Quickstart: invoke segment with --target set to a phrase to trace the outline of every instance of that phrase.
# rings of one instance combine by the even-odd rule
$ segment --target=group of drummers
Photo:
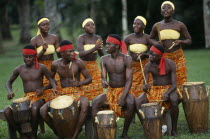
[[[144,17],[138,16],[134,19],[133,28],[134,33],[130,34],[122,41],[120,36],[116,34],[110,34],[107,38],[105,44],[107,55],[104,55],[102,38],[95,34],[95,26],[94,21],[90,18],[85,19],[81,26],[85,32],[77,38],[77,53],[73,44],[69,40],[64,40],[60,42],[57,36],[49,33],[50,22],[48,18],[42,18],[37,21],[38,31],[36,36],[31,39],[30,45],[25,46],[22,50],[24,63],[16,68],[6,84],[8,92],[7,96],[10,101],[14,96],[12,89],[12,84],[19,75],[22,79],[24,91],[24,98],[15,99],[11,105],[5,108],[4,113],[8,124],[9,134],[10,138],[15,138],[17,130],[22,138],[37,138],[37,133],[38,125],[43,119],[59,138],[70,137],[74,139],[77,138],[84,124],[90,108],[93,122],[94,132],[94,138],[100,138],[100,133],[97,124],[100,123],[96,117],[101,114],[112,114],[115,116],[125,118],[122,138],[128,138],[128,129],[136,112],[142,124],[144,123],[145,115],[143,114],[142,107],[146,107],[145,103],[152,103],[161,107],[163,113],[170,109],[170,113],[172,121],[172,129],[170,135],[177,136],[177,121],[179,112],[178,105],[181,99],[183,90],[182,85],[187,82],[186,71],[186,62],[181,45],[187,45],[191,44],[191,38],[185,25],[181,22],[173,19],[175,8],[174,4],[169,1],[164,1],[161,6],[161,13],[164,19],[154,25],[149,36],[144,32],[147,22]],[[99,69],[97,59],[97,54],[101,57]],[[60,58],[54,61],[54,52]],[[108,88],[104,94],[103,88]],[[91,101],[93,107],[89,107]],[[181,35],[184,39],[180,40]],[[159,37],[159,41],[155,40]]]

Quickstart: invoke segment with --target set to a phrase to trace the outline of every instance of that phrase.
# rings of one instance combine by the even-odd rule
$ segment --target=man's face
[[[161,57],[162,56],[152,51],[149,51],[149,61],[153,63],[159,61]]]
[[[111,42],[106,42],[106,52],[110,54],[116,50],[116,44],[110,43]]]
[[[70,50],[65,51],[61,53],[63,58],[69,61],[73,61],[74,59],[74,52],[75,54],[74,49],[70,49]]]
[[[161,13],[163,17],[171,17],[173,15],[174,11],[171,5],[169,4],[164,4],[162,8],[161,9]]]
[[[24,62],[27,66],[32,66],[34,63],[35,59],[35,55],[23,54]]]
[[[134,19],[133,27],[134,33],[139,33],[143,31],[145,27],[145,26],[141,20],[140,19],[136,19],[135,21]]]
[[[95,32],[95,24],[93,22],[89,21],[84,27],[85,32],[92,34]]]
[[[39,24],[39,28],[41,32],[43,32],[48,33],[48,32],[50,28],[50,22],[46,20],[44,21]]]

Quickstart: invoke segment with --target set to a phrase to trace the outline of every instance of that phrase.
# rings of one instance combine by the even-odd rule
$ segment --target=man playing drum
[[[44,95],[43,93],[45,89],[45,87],[43,87],[43,79],[45,75],[50,82],[53,87],[54,90],[58,89],[57,88],[55,82],[53,78],[51,78],[50,73],[47,68],[43,65],[38,63],[37,58],[37,54],[35,48],[31,45],[26,45],[22,51],[25,64],[23,64],[16,68],[15,69],[13,73],[9,79],[6,84],[7,92],[8,90],[8,94],[7,96],[8,100],[12,99],[14,97],[14,93],[12,90],[12,86],[13,82],[17,79],[18,76],[20,76],[22,80],[25,94],[24,97],[28,97],[30,99],[31,103],[31,120],[33,135],[34,136],[30,138],[37,138],[37,132],[39,117],[40,116],[39,111],[40,107],[45,103],[44,99]],[[6,107],[4,111],[5,116],[9,125],[9,134],[10,138],[14,138],[16,136],[15,131],[16,129],[20,134],[24,139],[24,135],[21,134],[20,128],[14,121],[12,109],[10,107]]]
[[[135,109],[135,100],[133,95],[129,94],[132,82],[132,76],[133,72],[132,67],[132,60],[131,56],[127,55],[127,49],[125,43],[121,41],[121,39],[118,35],[115,34],[109,35],[106,41],[106,50],[109,54],[110,55],[103,56],[101,59],[101,65],[102,73],[101,71],[102,79],[102,84],[104,88],[108,88],[107,92],[100,95],[93,99],[92,108],[92,116],[94,120],[98,112],[102,109],[107,107],[115,112],[115,115],[119,117],[125,117],[124,128],[122,135],[122,137],[127,138],[127,134]],[[94,132],[95,130],[94,138],[98,138],[96,125],[94,122]],[[107,72],[108,73],[109,80],[109,84],[107,81]],[[120,51],[121,48],[122,54]]]
[[[136,99],[136,103],[137,113],[141,121],[142,121],[142,119],[141,115],[138,110],[140,109],[142,104],[152,102],[160,102],[158,103],[166,109],[171,108],[171,113],[170,113],[172,121],[172,128],[171,135],[176,136],[177,136],[177,123],[179,111],[178,106],[178,102],[179,100],[178,95],[176,91],[177,84],[176,79],[176,66],[174,62],[171,60],[163,58],[164,50],[163,46],[159,45],[154,45],[150,48],[149,55],[149,60],[150,62],[146,64],[144,74],[145,72],[146,83],[145,83],[143,88],[146,93],[143,94]],[[153,78],[153,86],[149,86],[148,83],[149,73],[151,73]]]
[[[75,101],[80,101],[80,110],[79,119],[76,125],[75,131],[73,137],[72,136],[73,139],[77,138],[86,119],[88,108],[89,103],[87,98],[84,95],[84,93],[80,88],[81,85],[86,85],[92,82],[92,79],[89,73],[86,69],[84,64],[81,60],[76,58],[76,55],[74,51],[74,47],[72,43],[66,40],[65,40],[60,43],[60,47],[58,51],[62,52],[61,53],[62,58],[57,60],[52,63],[51,69],[51,73],[53,77],[54,77],[57,72],[60,77],[60,79],[62,90],[57,94],[60,95],[68,95],[73,96]],[[49,106],[50,102],[48,102],[41,108],[40,112],[42,117],[48,125],[49,126],[51,127],[55,134],[57,134],[57,133],[53,124],[52,125],[52,120],[48,113],[50,109]],[[82,81],[80,81],[80,73],[82,73],[82,75],[86,78]]]

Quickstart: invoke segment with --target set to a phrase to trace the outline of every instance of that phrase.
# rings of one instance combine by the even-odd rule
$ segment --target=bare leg
[[[89,102],[87,98],[83,96],[79,98],[80,103],[81,101],[80,106],[81,110],[79,116],[78,122],[76,126],[74,134],[72,138],[72,139],[76,139],[81,131],[81,129],[84,124],[87,117]]]
[[[39,121],[40,129],[40,133],[45,133],[45,130],[44,121],[41,117],[40,119],[40,123]]]
[[[33,138],[37,139],[35,138],[37,138],[37,132],[40,116],[40,110],[41,106],[45,105],[44,104],[44,100],[42,99],[40,100],[38,100],[33,103],[31,108],[32,118],[31,119],[32,123],[31,121],[32,125],[33,133]]]
[[[178,136],[177,129],[177,124],[179,112],[178,103],[179,102],[178,95],[176,92],[172,92],[169,97],[170,97],[171,105],[172,105],[171,108],[171,113],[170,113],[172,121],[172,128],[171,135],[174,136]]]
[[[135,99],[133,95],[129,94],[128,95],[126,99],[126,103],[125,108],[126,108],[125,115],[124,127],[122,135],[123,138],[128,138],[128,137],[127,133],[133,117],[134,116],[135,108]]]
[[[145,103],[148,103],[149,102],[145,93],[141,95],[137,98],[136,99],[136,108],[137,114],[140,120],[142,125],[143,125],[143,119],[140,113],[139,114],[139,109],[141,109],[141,105]]]
[[[98,112],[99,112],[101,107],[106,104],[104,103],[107,102],[107,98],[105,93],[102,94],[93,99],[92,104],[92,118],[93,122],[94,134],[94,139],[98,139],[97,126],[95,122],[95,117],[96,117]]]

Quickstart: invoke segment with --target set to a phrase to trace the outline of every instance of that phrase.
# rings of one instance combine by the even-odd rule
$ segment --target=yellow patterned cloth
[[[25,97],[27,97],[31,102],[31,104],[36,101],[44,98],[42,96],[38,96],[37,97],[36,92],[27,92],[29,93],[25,93],[24,96]]]
[[[187,82],[187,76],[186,61],[183,50],[181,49],[179,49],[171,53],[164,53],[164,58],[166,58],[171,59],[174,63],[175,61],[176,67],[176,73],[177,83],[177,87],[180,91],[182,94],[182,87],[183,83]]]
[[[36,92],[33,92],[25,93],[24,97],[28,97],[30,99],[31,103],[32,103],[40,99],[44,99],[46,103],[47,102],[50,101],[55,98],[58,97],[51,91],[53,90],[49,89],[45,91],[44,92],[41,96],[37,96]]]
[[[58,93],[58,95],[65,95],[72,96],[73,97],[75,101],[79,101],[77,100],[82,96],[84,96],[84,91],[82,91],[80,87],[65,87],[67,88],[62,88],[61,92]]]
[[[101,78],[101,73],[97,63],[97,61],[83,61],[85,64],[86,69],[88,70],[92,78],[92,83],[90,84],[81,86],[81,89],[85,92],[85,96],[89,99],[87,100],[92,100],[97,96],[103,93],[103,90]],[[84,78],[82,74],[81,75],[81,79],[80,79],[81,81],[85,79]]]
[[[109,87],[106,92],[106,95],[108,103],[110,107],[110,109],[114,111],[116,116],[119,117],[124,117],[124,112],[123,114],[122,108],[123,107],[119,106],[118,102],[124,90],[124,87],[118,88],[113,88]]]
[[[51,71],[51,65],[53,61],[40,61],[38,62],[46,66],[49,71]],[[54,77],[57,83],[58,91],[62,90],[61,89],[60,78],[58,74],[56,73],[55,77]],[[43,83],[44,86],[49,85],[49,80],[45,77],[44,76]]]
[[[165,111],[166,110],[171,107],[171,104],[168,102],[159,101],[159,103],[158,100],[163,100],[162,98],[162,94],[163,94],[172,86],[170,85],[167,85],[163,86],[152,86],[150,91],[147,93],[146,92],[147,98],[149,102],[150,103],[158,102],[159,104],[161,106],[165,107]]]

